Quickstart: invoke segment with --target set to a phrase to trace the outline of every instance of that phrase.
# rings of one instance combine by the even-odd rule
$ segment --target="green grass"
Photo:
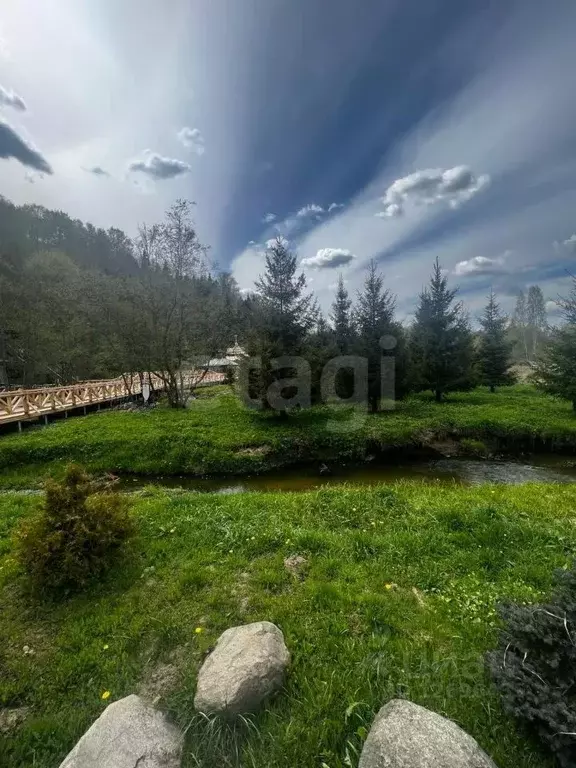
[[[67,461],[77,461],[96,471],[129,472],[153,475],[251,473],[307,461],[361,459],[376,448],[409,446],[447,435],[491,442],[503,450],[528,450],[532,447],[560,450],[576,448],[576,417],[569,404],[540,394],[530,386],[517,386],[492,394],[484,390],[452,395],[447,403],[437,404],[425,395],[397,403],[395,409],[373,416],[354,413],[349,409],[324,406],[297,413],[284,420],[245,409],[226,388],[212,389],[213,396],[197,399],[187,411],[172,411],[162,408],[145,412],[109,411],[68,420],[0,437],[0,485],[7,487],[33,487],[47,474],[58,474]]]
[[[377,709],[391,697],[403,696],[454,719],[480,742],[501,768],[540,768],[551,764],[502,712],[499,701],[483,669],[483,653],[495,644],[497,632],[496,603],[503,598],[536,602],[550,590],[553,569],[571,564],[576,546],[576,486],[537,485],[455,488],[405,483],[359,489],[349,487],[298,494],[255,493],[231,496],[169,492],[151,488],[133,501],[139,532],[126,565],[89,593],[55,605],[30,599],[12,556],[11,534],[16,523],[42,503],[42,497],[6,493],[0,499],[0,707],[31,707],[27,721],[9,736],[0,734],[0,754],[11,768],[54,768],[105,706],[100,694],[111,691],[109,702],[146,687],[187,731],[185,768],[240,765],[246,768],[355,767],[362,741]],[[259,714],[232,727],[194,716],[193,699],[197,671],[205,653],[225,627],[266,618],[281,626],[293,658],[284,691]],[[301,554],[309,560],[301,579],[286,571],[282,562],[289,554]],[[170,682],[165,689],[157,685],[159,677]]]

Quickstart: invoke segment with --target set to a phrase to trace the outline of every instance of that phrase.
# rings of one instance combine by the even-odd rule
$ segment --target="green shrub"
[[[490,672],[502,696],[505,709],[538,734],[563,768],[573,768],[576,763],[576,571],[573,567],[572,571],[558,571],[556,575],[556,589],[549,604],[525,605],[509,604],[501,606],[500,614],[506,625],[501,634],[499,649],[488,654],[487,661]]]
[[[30,577],[35,587],[44,590],[63,590],[74,591],[82,588],[101,575],[110,567],[118,550],[133,531],[133,524],[129,515],[125,498],[119,494],[108,491],[99,491],[97,486],[81,467],[72,465],[67,468],[63,482],[48,481],[46,485],[46,497],[44,506],[38,515],[23,523],[17,532],[17,554],[21,564]]]

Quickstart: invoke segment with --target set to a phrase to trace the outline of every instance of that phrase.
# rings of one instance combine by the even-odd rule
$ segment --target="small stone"
[[[60,768],[139,768],[180,768],[184,736],[176,727],[169,722],[164,715],[135,695],[131,695],[109,705],[78,742],[62,763]]]
[[[194,704],[199,711],[206,713],[223,713],[231,715],[254,711],[273,693],[281,687],[285,671],[290,659],[281,630],[272,623],[264,621],[230,628],[221,635],[214,650],[206,660],[199,672],[197,689]]]
[[[359,763],[359,768],[433,768],[496,768],[495,764],[480,747],[475,740],[453,722],[425,708],[408,701],[395,699],[389,702],[381,708],[377,715],[364,745]]]

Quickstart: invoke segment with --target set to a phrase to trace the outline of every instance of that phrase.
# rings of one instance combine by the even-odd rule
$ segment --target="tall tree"
[[[488,386],[491,392],[495,392],[496,386],[511,384],[514,378],[509,371],[510,365],[510,357],[512,345],[507,337],[506,330],[507,319],[502,313],[493,291],[491,290],[487,304],[480,319],[481,331],[479,350],[479,360],[482,382]]]
[[[544,297],[542,290],[538,285],[529,286],[526,309],[528,332],[528,348],[531,361],[536,358],[547,328],[547,315]]]
[[[415,315],[415,321],[411,334],[410,354],[412,367],[412,377],[415,388],[421,390],[431,389],[434,393],[436,401],[441,402],[445,393],[454,390],[471,388],[474,383],[473,354],[472,336],[468,320],[461,303],[456,301],[457,289],[449,289],[447,277],[443,275],[438,259],[436,259],[429,285],[421,292]]]
[[[576,412],[576,278],[573,278],[573,284],[571,292],[568,297],[558,299],[558,303],[562,308],[565,324],[561,327],[553,331],[551,341],[546,346],[537,364],[534,380],[541,389],[550,394],[569,400]]]
[[[515,352],[515,359],[523,361],[527,361],[529,357],[528,344],[528,326],[527,303],[525,292],[521,290],[518,294],[512,319],[511,328],[511,333],[513,340]]]
[[[336,344],[341,355],[347,354],[350,350],[353,339],[353,330],[351,308],[352,302],[346,289],[342,274],[339,274],[338,283],[335,299],[332,305],[331,318],[333,324]]]
[[[265,259],[265,271],[255,283],[258,299],[254,304],[256,315],[254,331],[249,345],[250,351],[261,357],[262,365],[259,375],[252,376],[252,391],[259,396],[265,409],[274,408],[285,415],[287,407],[277,402],[273,405],[267,395],[273,389],[277,392],[278,382],[288,377],[293,368],[273,369],[272,360],[287,356],[299,356],[303,353],[307,336],[318,321],[318,308],[313,294],[306,292],[306,279],[303,273],[297,274],[297,256],[289,250],[287,242],[279,236],[272,245],[267,248]],[[294,394],[294,390],[283,392],[288,401]]]
[[[388,383],[389,394],[400,394],[400,382],[403,376],[403,370],[396,364],[400,359],[400,342],[402,333],[400,324],[396,322],[394,317],[396,301],[396,297],[389,289],[385,289],[383,275],[377,271],[375,261],[370,260],[363,288],[358,294],[354,315],[358,333],[357,349],[368,360],[368,404],[370,412],[374,413],[380,410],[383,379],[393,376],[394,380]],[[386,363],[383,358],[389,358]]]

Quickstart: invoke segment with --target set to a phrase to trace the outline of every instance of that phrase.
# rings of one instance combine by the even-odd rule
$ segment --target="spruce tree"
[[[262,367],[257,388],[265,409],[271,407],[265,395],[270,385],[279,380],[294,375],[293,369],[275,370],[271,369],[271,360],[285,356],[299,356],[305,353],[305,344],[308,334],[316,325],[318,318],[318,309],[313,294],[306,292],[306,279],[304,273],[297,275],[297,258],[289,249],[286,241],[280,237],[266,250],[265,271],[258,279],[255,284],[258,297],[254,339],[251,345],[251,352],[260,356],[262,360]],[[290,397],[292,393],[286,392],[285,396]]]
[[[394,320],[396,297],[389,289],[384,289],[383,277],[377,270],[373,259],[369,266],[363,289],[358,295],[357,303],[354,314],[358,333],[357,351],[368,359],[368,404],[370,412],[375,413],[380,409],[382,382],[382,376],[387,374],[382,369],[383,357],[395,357],[395,365],[392,369],[394,376],[394,396],[401,396],[404,370],[401,361],[403,345],[401,325]]]
[[[491,392],[495,392],[495,387],[513,383],[513,377],[509,371],[511,350],[512,344],[508,341],[506,331],[506,318],[502,313],[492,290],[488,298],[488,302],[480,319],[480,324],[482,329],[479,348],[479,360],[482,382],[488,386]]]
[[[353,331],[351,311],[352,302],[346,289],[342,275],[340,273],[339,277],[335,300],[332,305],[331,319],[333,323],[335,339],[336,344],[341,355],[348,354],[351,344],[353,335]]]
[[[438,259],[436,259],[429,286],[421,292],[415,315],[415,321],[411,335],[410,351],[413,387],[417,390],[431,389],[434,393],[436,401],[441,402],[445,393],[454,390],[470,389],[474,384],[473,349],[472,336],[468,320],[461,303],[455,301],[457,290],[448,288],[447,278],[443,275]]]
[[[547,393],[569,400],[576,412],[576,278],[572,278],[574,282],[570,295],[566,298],[559,299],[558,304],[562,307],[565,325],[557,329],[553,332],[551,340],[537,364],[534,378],[538,386]]]

